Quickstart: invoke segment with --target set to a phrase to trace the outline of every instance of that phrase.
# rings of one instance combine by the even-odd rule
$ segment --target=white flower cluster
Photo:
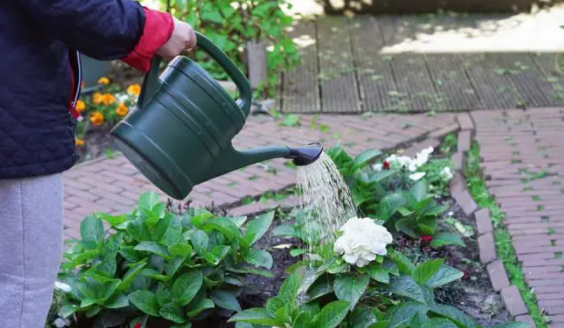
[[[444,180],[448,182],[449,181],[453,178],[453,174],[450,168],[450,167],[447,166],[443,168],[443,169],[440,173],[440,175]]]
[[[383,256],[387,254],[386,246],[392,242],[392,236],[385,227],[378,224],[373,219],[367,218],[357,218],[355,217],[348,220],[340,229],[343,233],[334,244],[334,251],[338,254],[343,255],[343,259],[348,263],[360,267],[364,267],[370,262],[376,259],[377,254]]]
[[[427,163],[429,159],[429,155],[433,153],[434,149],[433,147],[429,147],[424,149],[420,152],[413,158],[406,156],[398,156],[394,154],[385,159],[383,163],[374,164],[373,169],[376,171],[382,171],[385,167],[384,163],[388,164],[390,169],[406,169],[411,172],[414,172],[408,177],[415,181],[419,180],[425,176],[425,172],[416,172],[420,167]]]

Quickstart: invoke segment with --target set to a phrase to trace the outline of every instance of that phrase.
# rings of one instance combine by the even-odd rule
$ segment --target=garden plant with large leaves
[[[214,311],[227,315],[242,310],[236,297],[242,292],[246,274],[272,275],[267,270],[271,268],[273,263],[271,255],[265,250],[253,249],[253,245],[266,233],[272,223],[274,212],[267,213],[247,222],[246,217],[218,217],[205,210],[190,210],[182,215],[168,211],[156,193],[145,193],[140,198],[138,208],[129,214],[118,216],[99,214],[88,216],[81,224],[81,239],[67,252],[58,278],[70,287],[70,291],[64,295],[59,314],[61,318],[76,317],[94,318],[97,327],[112,327],[126,323],[146,322],[148,317],[162,318],[174,323],[176,327],[189,327],[191,321],[202,319]],[[109,233],[104,230],[104,221],[110,226]]]

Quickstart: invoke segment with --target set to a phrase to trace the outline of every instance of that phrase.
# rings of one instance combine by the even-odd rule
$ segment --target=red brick
[[[501,292],[502,297],[506,306],[506,307],[512,316],[515,316],[527,314],[528,312],[527,308],[521,297],[519,290],[514,286],[509,286],[502,289]]]
[[[530,324],[529,328],[536,328],[535,322],[534,322],[533,318],[529,315],[520,315],[516,317],[515,316],[515,321],[528,323]]]
[[[472,141],[472,132],[467,130],[463,131],[460,131],[458,135],[458,141],[457,148],[458,152],[465,152],[469,150],[470,150],[471,145]]]
[[[503,262],[499,260],[497,260],[487,265],[487,270],[493,287],[495,291],[499,291],[504,288],[510,285],[510,283]]]
[[[480,235],[493,231],[493,227],[492,222],[490,215],[489,209],[481,209],[475,212],[475,216],[478,233]]]
[[[474,124],[471,117],[468,113],[461,113],[457,115],[457,120],[461,130],[473,130],[474,128]]]
[[[487,233],[478,237],[479,253],[480,259],[482,263],[487,264],[497,259],[496,247],[495,245],[494,238],[492,233]]]

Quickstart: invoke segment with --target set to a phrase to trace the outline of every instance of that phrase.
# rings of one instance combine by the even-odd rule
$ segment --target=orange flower
[[[85,82],[81,82],[81,88],[85,88]]]
[[[85,141],[82,139],[76,138],[75,141],[75,145],[79,147],[83,146],[85,145]]]
[[[104,122],[104,117],[100,112],[96,111],[97,112],[93,112],[90,117],[90,121],[93,125],[98,126],[102,125]]]
[[[122,101],[118,106],[115,111],[118,116],[123,117],[127,115],[128,113],[128,108]]]
[[[111,105],[115,103],[115,99],[114,95],[110,94],[107,94],[103,95],[102,103],[107,106]]]
[[[96,92],[93,94],[92,101],[93,103],[97,105],[101,103],[102,103],[103,97],[102,93]]]
[[[140,94],[141,90],[141,86],[138,84],[131,84],[127,89],[127,93],[132,96],[137,96]]]
[[[101,77],[98,81],[99,84],[105,85],[109,84],[110,81],[109,80],[107,77]]]
[[[79,100],[78,100],[76,104],[76,109],[79,113],[85,110],[86,106],[84,102],[85,101]]]

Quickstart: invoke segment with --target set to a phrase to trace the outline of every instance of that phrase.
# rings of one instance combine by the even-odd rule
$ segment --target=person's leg
[[[57,174],[43,177],[13,180],[0,180],[0,327],[23,328],[43,328],[51,304],[54,285],[62,253],[63,207],[62,174]]]

